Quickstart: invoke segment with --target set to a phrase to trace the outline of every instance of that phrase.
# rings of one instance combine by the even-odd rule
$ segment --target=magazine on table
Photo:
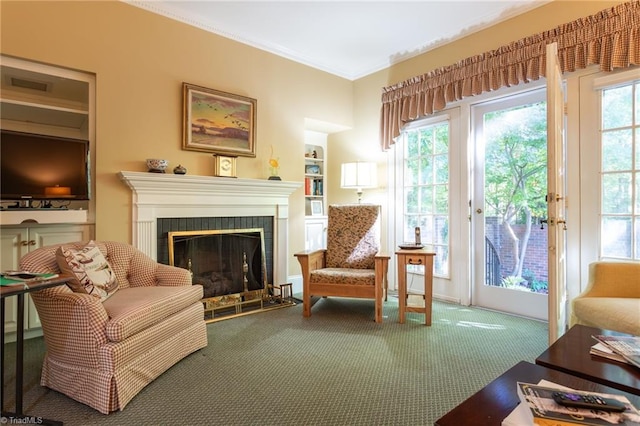
[[[593,345],[590,349],[590,354],[623,363],[632,365],[630,361],[629,361],[621,355],[618,354],[611,349],[606,345],[602,343],[598,342],[597,344]]]
[[[605,345],[614,352],[623,357],[630,363],[637,367],[640,367],[640,336],[598,335],[594,335],[593,337],[599,342]]]
[[[556,426],[579,425],[617,425],[636,426],[640,425],[640,414],[625,396],[621,395],[577,391],[542,379],[538,384],[534,384],[518,382],[517,386],[520,403],[502,422],[502,426],[519,426],[534,425],[543,426],[552,425]],[[553,397],[553,393],[558,391],[571,392],[578,394],[586,394],[603,398],[611,398],[624,404],[624,412],[615,412],[569,407],[558,404]]]
[[[8,280],[24,282],[38,281],[56,278],[59,274],[51,273],[36,273],[25,271],[6,271],[2,273],[2,277]]]

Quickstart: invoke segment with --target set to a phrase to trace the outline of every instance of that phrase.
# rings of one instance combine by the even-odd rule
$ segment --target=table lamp
[[[361,203],[363,188],[375,188],[377,184],[377,165],[373,162],[354,162],[352,163],[343,163],[341,170],[341,188],[349,189],[347,188],[355,189],[358,196],[358,203]]]

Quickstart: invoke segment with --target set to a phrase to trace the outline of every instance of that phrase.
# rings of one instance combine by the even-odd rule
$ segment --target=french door
[[[546,104],[544,88],[479,104],[472,107],[472,118],[474,134],[474,162],[472,174],[473,189],[470,215],[472,231],[473,271],[472,304],[505,312],[546,320],[548,312],[547,299],[548,274],[547,243],[546,218],[547,167]]]
[[[549,293],[548,308],[549,334],[549,344],[553,343],[565,332],[567,319],[566,248],[566,160],[564,126],[564,110],[565,96],[557,54],[557,43],[547,45],[546,64],[547,92],[548,184],[548,191],[545,198],[547,204],[548,222],[548,256],[549,282],[548,289]]]

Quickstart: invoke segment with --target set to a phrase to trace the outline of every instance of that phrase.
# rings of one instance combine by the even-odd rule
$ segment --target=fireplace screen
[[[269,295],[269,287],[267,280],[263,229],[259,228],[250,229],[183,231],[168,232],[169,264],[191,271],[193,284],[201,284],[204,289],[204,302],[208,318],[212,320],[218,315],[228,315],[227,311],[232,310],[237,314],[256,305],[260,308]]]

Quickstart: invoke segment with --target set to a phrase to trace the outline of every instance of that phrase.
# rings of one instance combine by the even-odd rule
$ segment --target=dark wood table
[[[31,416],[23,414],[23,363],[24,341],[24,294],[65,284],[72,276],[66,275],[60,275],[54,278],[44,280],[27,282],[20,282],[9,285],[0,285],[0,320],[1,324],[0,335],[0,347],[2,351],[0,358],[0,404],[4,404],[4,373],[5,369],[4,356],[5,314],[5,299],[10,296],[17,296],[17,319],[16,342],[15,383],[15,408],[14,412],[4,411],[4,406],[0,406],[1,416],[11,418],[16,422]],[[38,418],[41,424],[56,425],[62,425],[62,422]]]
[[[580,325],[575,325],[555,342],[536,359],[535,363],[545,367],[558,370],[588,380],[640,396],[640,369],[633,366],[590,354],[589,349],[597,342],[590,336],[599,334],[610,335],[624,335],[626,334]]]
[[[581,390],[605,393],[620,394],[626,396],[635,407],[640,406],[640,396],[628,393],[555,370],[526,362],[521,361],[435,422],[436,426],[454,426],[467,425],[500,426],[502,421],[515,409],[519,402],[516,387],[517,381],[535,383],[544,379],[565,386]]]

